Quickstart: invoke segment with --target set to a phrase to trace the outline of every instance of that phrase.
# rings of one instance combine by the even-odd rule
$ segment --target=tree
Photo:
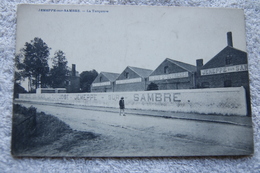
[[[14,77],[14,97],[17,98],[18,98],[18,94],[20,93],[24,93],[28,92],[21,86],[21,81],[24,80],[23,73],[24,65],[21,61],[23,57],[24,56],[20,53],[15,56],[15,68],[16,66]]]
[[[91,85],[92,83],[98,75],[98,72],[96,70],[93,70],[89,71],[83,71],[80,75],[80,83],[81,91],[84,92],[91,92]]]
[[[21,61],[23,57],[24,56],[20,53],[16,55],[15,58],[15,67],[16,67],[14,79],[15,83],[19,84],[22,82],[20,81],[24,79],[23,76],[24,76],[23,73],[24,65]]]
[[[66,60],[65,53],[63,51],[59,50],[57,51],[56,51],[53,58],[52,59],[52,64],[53,66],[51,70],[50,71],[50,75],[49,79],[50,83],[50,86],[54,88],[65,87],[65,82],[67,78],[69,72],[67,64],[69,62]]]
[[[148,85],[147,90],[158,90],[158,85],[152,82]]]
[[[29,81],[29,90],[32,90],[32,85],[36,90],[40,85],[45,86],[47,81],[46,79],[49,71],[48,60],[50,48],[48,46],[41,38],[35,37],[34,39],[29,42],[31,43],[25,42],[25,47],[21,50],[23,54],[24,58],[23,63],[23,74],[22,72],[23,77],[28,77]]]

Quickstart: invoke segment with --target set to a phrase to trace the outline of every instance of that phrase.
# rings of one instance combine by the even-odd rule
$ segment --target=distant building
[[[91,92],[114,92],[114,84],[115,84],[114,82],[120,74],[116,73],[105,72],[101,72],[96,78],[93,82],[91,86]]]
[[[195,78],[196,66],[181,62],[167,58],[150,74],[149,79],[149,83],[153,82],[157,85],[159,90],[184,89],[188,89],[195,88]]]
[[[151,74],[152,70],[135,67],[128,66],[119,76],[116,80],[115,83],[115,90],[113,90],[117,92],[126,91],[145,91],[147,87],[147,80],[149,75]]]
[[[78,72],[76,70],[76,65],[74,64],[72,64],[72,69],[70,71],[68,77],[67,75],[66,85],[66,89],[68,93],[76,93],[80,91],[80,76]]]

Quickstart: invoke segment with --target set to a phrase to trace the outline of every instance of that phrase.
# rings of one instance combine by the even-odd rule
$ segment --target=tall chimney
[[[203,59],[197,59],[196,62],[197,71],[197,75],[200,75],[200,71],[203,66]]]
[[[232,34],[232,32],[227,32],[227,42],[228,46],[233,47]]]
[[[203,59],[197,59],[196,62],[197,69],[200,69],[203,65]]]
[[[74,64],[72,64],[72,76],[74,76],[75,78],[76,74],[76,65]]]

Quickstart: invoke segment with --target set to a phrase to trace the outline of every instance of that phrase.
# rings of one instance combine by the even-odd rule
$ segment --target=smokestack
[[[228,46],[233,47],[232,34],[232,32],[227,32],[227,42]]]
[[[72,76],[76,76],[76,65],[74,64],[72,64]]]
[[[203,66],[203,59],[197,59],[196,62],[197,71],[197,75],[201,76],[200,75],[200,71]],[[195,85],[195,82],[194,83]]]
[[[197,59],[196,62],[197,69],[200,69],[203,65],[203,59]]]

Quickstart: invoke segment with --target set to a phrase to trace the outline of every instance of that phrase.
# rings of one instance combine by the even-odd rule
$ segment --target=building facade
[[[204,65],[202,59],[197,60],[197,71],[196,84],[197,88],[212,88],[235,87],[244,87],[246,91],[246,97],[249,115],[251,111],[250,102],[250,96],[249,81],[248,66],[247,53],[243,51],[237,49],[233,47],[232,34],[231,32],[227,32],[227,46],[216,55]]]
[[[115,83],[114,82],[120,74],[116,73],[105,72],[101,72],[96,78],[93,82],[91,86],[91,92],[114,92],[114,87]]]
[[[211,88],[232,87],[239,87],[243,86],[247,90],[249,91],[249,81],[248,70],[247,53],[243,51],[237,49],[233,47],[232,38],[232,34],[230,31],[227,35],[227,39],[228,45],[210,60],[203,66],[203,59],[197,60],[197,75],[196,84],[197,88]]]
[[[92,84],[92,92],[113,92],[136,91],[147,91],[151,83],[155,89],[162,90],[194,89],[197,88],[212,88],[235,87],[244,87],[246,90],[247,97],[249,101],[249,84],[247,53],[233,47],[232,32],[227,32],[227,46],[205,64],[203,64],[203,60],[199,58],[196,62],[196,66],[167,58],[153,71],[152,70],[128,66],[121,74],[101,72]]]
[[[128,66],[118,77],[115,82],[115,90],[116,92],[131,91],[145,91],[147,87],[147,80],[149,75],[151,74],[152,70],[148,69],[145,69],[136,67],[132,67]]]
[[[167,58],[150,74],[149,79],[149,83],[153,83],[157,85],[159,90],[182,89],[190,89],[195,88],[195,78],[196,66],[181,62]]]

